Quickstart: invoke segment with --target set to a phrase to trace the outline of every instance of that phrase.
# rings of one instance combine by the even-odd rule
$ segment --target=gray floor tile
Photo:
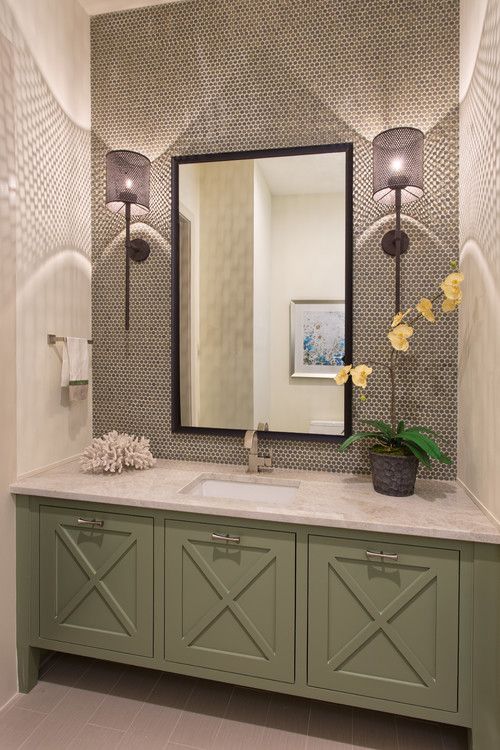
[[[396,721],[398,742],[398,746],[399,750],[443,750],[441,727],[431,723],[398,717]]]
[[[443,726],[442,729],[442,738],[444,750],[467,750],[468,744],[467,730],[463,727]]]
[[[215,747],[214,742],[215,738],[226,712],[233,688],[228,685],[201,680],[198,681],[172,734],[170,741],[179,744],[188,746],[197,750],[208,750]]]
[[[353,750],[364,750],[368,748],[375,750],[398,750],[397,743],[396,722],[394,717],[389,714],[369,711],[364,711],[356,709],[353,713]]]
[[[4,750],[17,750],[20,746],[32,733],[44,718],[46,714],[36,712],[14,706],[5,710],[0,713],[0,747]]]
[[[62,699],[69,689],[67,686],[40,680],[35,687],[27,694],[20,694],[15,702],[15,706],[25,709],[47,713],[51,711]]]
[[[21,696],[0,714],[0,750],[157,750],[467,750],[467,730],[315,701],[231,686],[219,683],[60,654],[46,671],[30,694]]]
[[[310,701],[289,696],[274,694],[271,699],[266,726],[263,735],[263,747],[267,750],[305,750],[307,738],[307,731],[309,719]]]
[[[41,680],[68,686],[69,687],[73,686],[91,667],[94,663],[94,660],[74,655],[66,654],[57,658],[52,666],[41,679]]]
[[[178,722],[184,707],[193,690],[195,682],[191,679],[173,675],[163,675],[146,701],[142,706],[131,725],[128,729],[120,745],[120,750],[134,750],[135,748],[146,747],[150,750],[164,750],[166,742],[170,737]]]
[[[117,684],[120,679],[125,673],[127,669],[125,665],[117,663],[96,660],[92,662],[89,668],[80,678],[75,684],[75,687],[87,690],[92,690],[104,694],[109,693]]]
[[[124,733],[120,731],[104,727],[100,727],[93,725],[87,724],[82,729],[68,747],[68,750],[113,750],[117,748],[123,737]],[[136,745],[136,750],[139,750],[140,746]]]
[[[68,691],[91,667],[93,660],[65,654],[64,657],[57,659],[51,669],[42,676],[36,686],[27,694],[21,694],[15,703],[18,707],[48,713],[59,703]]]
[[[307,750],[351,750],[353,737],[353,711],[349,708],[316,701],[311,701],[311,708],[307,742]]]
[[[241,688],[235,688],[231,696],[225,717],[218,731],[214,743],[216,750],[263,750],[263,735],[268,713],[271,697],[269,693]]]
[[[86,717],[79,712],[75,713],[62,712],[57,707],[40,723],[33,734],[21,746],[23,750],[66,750],[71,743],[86,724]]]
[[[55,665],[56,661],[60,658],[61,654],[57,652],[53,652],[44,659],[40,665],[39,678],[41,678]]]
[[[112,689],[110,694],[106,696],[95,712],[89,719],[90,723],[114,729],[126,731],[130,726],[146,700],[159,680],[161,675],[156,671],[133,667],[129,667],[124,673]]]

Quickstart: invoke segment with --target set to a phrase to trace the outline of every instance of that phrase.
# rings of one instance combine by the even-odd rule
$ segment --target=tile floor
[[[329,704],[251,690],[147,670],[61,654],[48,663],[36,687],[27,695],[21,695],[0,714],[0,750],[139,750],[347,750],[466,750],[466,738],[463,730],[366,711],[353,710]]]

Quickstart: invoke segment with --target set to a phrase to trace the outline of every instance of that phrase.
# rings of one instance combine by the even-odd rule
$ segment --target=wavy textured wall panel
[[[80,451],[90,437],[90,413],[89,402],[70,405],[60,387],[61,349],[47,347],[47,333],[88,336],[90,327],[90,132],[76,123],[67,113],[41,73],[20,26],[6,0],[0,0],[1,32],[12,48],[12,101],[6,103],[14,122],[12,141],[14,161],[10,187],[15,203],[14,235],[10,234],[11,240],[15,239],[17,314],[17,472],[23,473],[65,458]],[[51,33],[44,36],[44,28],[40,28],[39,46],[57,43],[52,36],[52,23],[49,16],[44,20]],[[85,34],[85,30],[68,25],[68,29],[58,31],[78,39]],[[64,64],[64,56],[52,47],[51,53],[54,66]],[[82,68],[82,82],[88,73]],[[78,88],[80,82],[75,79],[73,85]],[[86,92],[82,83],[82,98]]]
[[[459,476],[485,507],[500,521],[500,469],[495,442],[500,416],[499,374],[500,366],[500,337],[498,321],[500,306],[500,0],[488,0],[480,39],[471,75],[460,106],[460,219],[461,265],[466,275],[464,303],[461,312],[459,374]],[[465,27],[462,36],[462,55],[468,55],[473,44]],[[473,6],[474,0],[463,0]]]

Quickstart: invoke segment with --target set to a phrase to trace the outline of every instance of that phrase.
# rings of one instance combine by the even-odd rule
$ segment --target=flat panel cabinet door
[[[308,681],[311,686],[450,711],[457,711],[457,679],[459,595],[459,551],[452,550],[331,538],[319,536],[309,536],[309,616]],[[382,559],[366,554],[381,551],[395,557]]]
[[[153,655],[153,518],[88,511],[46,506],[40,508],[40,636],[45,638],[125,653],[149,656]],[[86,520],[95,519],[103,525],[90,527],[78,523],[78,519]]]
[[[166,521],[166,621],[165,654],[167,660],[209,668],[289,682],[294,681],[295,540],[292,533],[223,526],[215,520],[213,524]],[[226,535],[230,538],[227,543],[219,538]]]

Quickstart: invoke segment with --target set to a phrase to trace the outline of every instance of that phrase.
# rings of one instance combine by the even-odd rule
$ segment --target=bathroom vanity
[[[470,727],[474,750],[491,750],[490,739],[497,730],[495,643],[499,629],[500,531],[454,482],[420,481],[415,496],[403,500],[375,494],[367,477],[277,470],[271,476],[251,478],[239,467],[160,461],[154,470],[118,476],[83,476],[74,462],[15,483],[10,490],[17,495],[18,650],[20,690],[27,692],[36,684],[40,649],[62,651],[322,700]]]

